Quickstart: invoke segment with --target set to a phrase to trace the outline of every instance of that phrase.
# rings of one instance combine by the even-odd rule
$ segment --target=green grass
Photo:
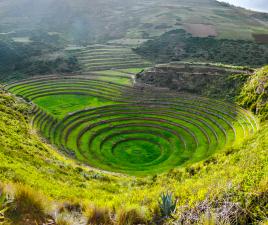
[[[135,208],[141,209],[147,219],[152,219],[154,210],[158,204],[158,198],[161,192],[172,191],[174,196],[179,199],[177,212],[174,216],[174,220],[179,219],[183,209],[188,208],[194,210],[195,206],[205,201],[212,202],[217,200],[218,204],[227,198],[229,202],[238,203],[247,213],[248,218],[256,223],[267,218],[267,211],[261,206],[267,202],[268,180],[267,178],[268,168],[267,154],[268,148],[268,128],[266,123],[261,124],[260,130],[250,138],[245,140],[237,146],[225,149],[204,161],[190,165],[184,168],[176,169],[164,174],[153,177],[139,178],[106,173],[84,166],[60,154],[54,149],[42,142],[40,138],[29,125],[29,119],[28,115],[30,106],[19,102],[8,94],[0,93],[0,145],[1,149],[0,154],[1,165],[0,166],[1,182],[6,183],[13,182],[32,187],[32,191],[37,190],[42,193],[43,198],[48,195],[55,205],[55,201],[61,202],[65,201],[80,202],[86,205],[91,204],[105,208],[111,212],[115,210],[118,214],[123,209]]]
[[[69,113],[72,112],[78,111],[83,109],[88,108],[98,107],[111,104],[114,104],[114,102],[110,101],[97,97],[88,96],[72,95],[57,95],[57,97],[53,96],[48,96],[39,98],[35,100],[33,102],[48,113],[53,115],[55,117],[61,119]]]
[[[268,83],[267,85],[268,77],[268,66],[266,66],[256,71],[256,73],[248,79],[247,83],[244,86],[241,92],[240,96],[238,96],[238,101],[241,106],[248,108],[254,112],[256,114],[258,114],[261,120],[267,120],[268,118],[268,103],[267,105],[268,99]]]
[[[133,83],[131,78],[125,77],[127,78],[121,77],[116,77],[102,76],[104,77],[99,77],[99,79],[104,81],[113,82],[119,84],[131,86],[132,84]]]
[[[119,70],[123,72],[136,74],[142,71],[144,68],[130,68],[126,69]]]
[[[99,72],[99,78],[87,76],[60,76],[36,77],[7,85],[6,89],[35,103],[36,106],[32,124],[40,130],[47,139],[69,155],[74,156],[80,161],[93,167],[104,170],[140,176],[162,173],[177,167],[182,167],[202,160],[219,151],[225,146],[232,146],[239,143],[257,129],[257,123],[253,116],[234,105],[209,99],[183,94],[164,91],[156,92],[147,87],[142,91],[129,85],[123,85],[118,82],[111,83],[112,79],[105,80],[102,78],[115,78],[125,79],[130,72],[134,73],[140,70],[139,68],[132,68],[125,71],[115,71],[109,77],[109,71]]]
[[[123,75],[125,74],[118,70],[105,70],[103,71],[99,71],[93,72],[98,74],[113,75]]]
[[[98,79],[106,81],[114,82],[115,83],[125,85],[132,85],[133,83],[133,76],[137,73],[141,72],[144,68],[130,68],[126,69],[108,70],[98,71],[94,71],[94,74],[98,74],[103,76],[99,76]],[[104,76],[105,75],[107,76]]]

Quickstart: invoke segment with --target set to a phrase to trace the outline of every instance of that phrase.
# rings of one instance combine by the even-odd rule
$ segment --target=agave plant
[[[161,216],[165,218],[167,218],[171,217],[173,213],[175,213],[177,201],[173,199],[172,193],[162,193],[160,196],[159,204]]]

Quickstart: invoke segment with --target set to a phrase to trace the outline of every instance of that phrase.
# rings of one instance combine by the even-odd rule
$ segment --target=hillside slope
[[[152,220],[158,224],[163,223],[159,219],[159,212],[158,199],[161,192],[171,191],[178,200],[176,213],[173,220],[186,224],[186,222],[202,224],[209,220],[228,222],[232,224],[248,224],[267,219],[268,189],[268,160],[267,156],[268,152],[267,124],[263,123],[258,133],[241,145],[227,149],[220,154],[215,155],[204,161],[185,168],[172,170],[168,173],[154,177],[140,178],[109,174],[86,167],[62,156],[56,150],[44,143],[28,123],[31,112],[31,106],[19,101],[7,93],[1,92],[0,97],[0,128],[0,158],[1,162],[0,171],[2,183],[18,183],[41,193],[49,199],[59,202],[71,202],[70,204],[78,203],[83,205],[81,213],[88,216],[90,222],[95,213],[85,214],[92,204],[101,207],[107,207],[108,212],[99,209],[95,224],[100,224],[105,214],[109,219],[106,224],[112,224],[113,220],[117,224],[146,224]],[[55,208],[51,207],[54,203],[49,200],[45,207],[54,221],[59,214],[55,213]],[[14,209],[3,214],[16,223],[18,211]],[[74,216],[76,207],[69,207],[68,215]],[[22,214],[32,215],[34,213],[25,209]],[[64,210],[64,217],[67,221],[71,221]],[[135,209],[136,213],[134,217],[131,209]],[[207,218],[208,212],[210,212],[211,218]],[[131,218],[131,223],[125,222]],[[5,192],[11,192],[7,188]],[[12,201],[18,201],[17,197]],[[124,223],[119,222],[120,218]]]
[[[236,65],[257,67],[265,65],[268,63],[268,43],[258,44],[249,40],[247,41],[223,39],[217,39],[213,37],[195,37],[181,29],[180,29],[167,32],[160,36],[141,44],[135,51],[141,55],[151,60],[158,62],[183,61],[188,61],[192,62],[198,61],[219,63]]]
[[[248,81],[243,88],[238,100],[241,106],[248,108],[250,108],[255,114],[259,114],[262,120],[267,120],[268,118],[268,66],[264,67],[264,68],[257,70],[255,74]]]
[[[65,0],[14,0],[10,1],[1,1],[0,26],[1,30],[8,35],[15,37],[25,37],[29,36],[29,31],[33,32],[37,32],[41,30],[47,32],[59,33],[69,40],[73,40],[77,42],[83,42],[85,41],[96,42],[118,39],[139,39],[140,41],[160,35],[168,31],[181,28],[195,35],[203,37],[212,36],[217,36],[221,38],[253,40],[252,34],[267,34],[267,18],[266,14],[249,11],[212,0],[181,0],[177,1],[173,0],[168,0],[164,2],[159,0],[140,0],[136,1],[130,0],[109,0],[93,1],[81,0],[77,1]]]

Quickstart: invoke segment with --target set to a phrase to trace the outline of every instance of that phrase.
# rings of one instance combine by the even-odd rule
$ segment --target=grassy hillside
[[[168,31],[176,29],[184,29],[197,36],[206,37],[209,35],[231,39],[254,40],[252,34],[267,34],[267,18],[266,14],[253,12],[238,8],[212,0],[168,0],[164,2],[159,0],[140,0],[136,1],[132,0],[109,0],[93,1],[81,0],[77,1],[67,0],[13,0],[11,1],[1,1],[0,6],[1,10],[0,17],[0,28],[3,34],[16,38],[21,41],[26,40],[29,36],[29,31],[36,31],[41,29],[45,32],[56,33],[67,38],[68,40],[82,43],[85,42],[95,42],[108,41],[119,39],[126,43],[140,43],[145,40],[162,34]]]
[[[29,117],[33,108],[6,93],[1,92],[0,99],[1,104],[0,111],[1,115],[0,120],[0,141],[1,147],[0,156],[1,164],[0,168],[1,180],[4,186],[9,183],[1,193],[4,197],[6,192],[15,197],[0,203],[0,214],[17,224],[20,222],[25,225],[25,220],[29,222],[50,220],[59,221],[66,220],[73,224],[79,220],[83,224],[138,224],[147,224],[149,220],[159,224],[163,223],[170,224],[167,220],[162,220],[163,216],[158,202],[160,193],[170,191],[177,200],[177,209],[172,221],[205,224],[219,221],[234,224],[248,224],[267,220],[268,188],[268,181],[267,177],[268,169],[267,153],[268,143],[267,135],[268,128],[266,123],[261,124],[259,131],[253,136],[237,146],[227,148],[222,152],[213,156],[202,162],[179,169],[175,169],[165,174],[161,175],[143,178],[129,177],[100,171],[78,164],[60,154],[50,146],[44,143],[29,124]],[[43,204],[37,204],[37,199],[41,196],[35,192],[41,193]],[[33,204],[36,210],[34,214],[32,208]],[[56,207],[52,200],[57,202]]]

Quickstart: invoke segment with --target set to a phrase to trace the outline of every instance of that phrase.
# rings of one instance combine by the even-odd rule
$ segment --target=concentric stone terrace
[[[6,85],[6,89],[35,103],[34,110],[33,124],[53,143],[68,154],[89,165],[100,169],[138,175],[154,174],[201,160],[220,150],[225,146],[232,145],[257,130],[257,123],[250,113],[234,105],[219,101],[183,94],[177,94],[163,90],[155,90],[126,86],[97,79],[92,73],[91,76],[55,76],[37,77]],[[60,96],[74,96],[103,99],[102,104],[89,107],[84,104],[80,110],[73,112],[69,111],[65,116],[59,117],[39,105],[40,99],[50,99],[53,95],[56,99]]]

